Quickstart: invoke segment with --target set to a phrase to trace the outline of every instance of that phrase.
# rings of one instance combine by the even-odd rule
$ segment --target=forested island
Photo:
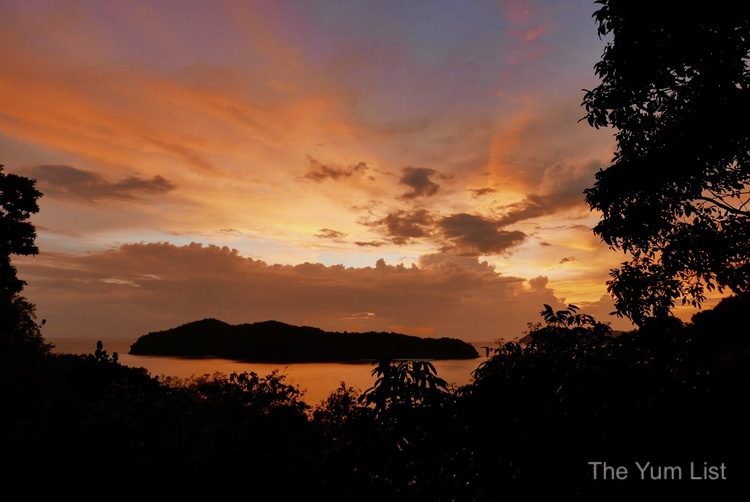
[[[206,319],[182,325],[172,329],[150,333],[141,337],[131,346],[130,353],[136,355],[147,355],[193,357],[217,357],[247,361],[264,362],[369,361],[387,359],[470,359],[478,357],[476,349],[468,343],[454,338],[424,338],[389,332],[328,332],[318,328],[306,326],[296,326],[276,321],[267,321],[248,324],[232,325],[216,319]]]

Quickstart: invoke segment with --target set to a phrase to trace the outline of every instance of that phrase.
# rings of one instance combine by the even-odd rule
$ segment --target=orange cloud
[[[535,321],[543,303],[562,306],[543,279],[533,280],[529,288],[523,279],[498,275],[491,266],[476,259],[433,255],[424,257],[418,266],[387,265],[381,260],[376,267],[350,268],[307,263],[294,266],[269,265],[261,261],[243,257],[230,248],[194,244],[179,246],[161,243],[127,245],[116,249],[79,256],[43,253],[39,257],[16,260],[20,273],[28,282],[27,294],[38,306],[40,316],[47,319],[46,334],[53,340],[59,336],[102,336],[136,337],[148,331],[165,328],[204,317],[217,317],[233,323],[272,319],[336,330],[346,330],[362,322],[361,316],[352,316],[352,312],[376,313],[367,317],[368,330],[387,330],[397,326],[415,333],[483,340],[518,337],[528,321]]]

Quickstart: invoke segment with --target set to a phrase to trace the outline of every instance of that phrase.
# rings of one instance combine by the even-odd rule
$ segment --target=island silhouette
[[[139,355],[193,357],[216,357],[255,362],[307,362],[362,361],[410,359],[475,359],[480,355],[470,343],[454,338],[425,338],[390,332],[330,332],[310,326],[296,326],[273,320],[248,324],[231,325],[220,320],[210,318],[192,322],[171,329],[149,333],[140,337],[130,348],[130,354]]]

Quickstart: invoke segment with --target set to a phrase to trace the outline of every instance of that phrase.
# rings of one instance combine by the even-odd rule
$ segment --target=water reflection
[[[127,354],[132,339],[110,339],[103,342],[109,353],[118,352],[122,364],[134,367],[144,367],[153,375],[184,377],[196,376],[205,374],[253,371],[259,374],[267,374],[274,370],[281,370],[287,377],[289,382],[305,390],[304,400],[311,404],[316,404],[326,397],[343,381],[349,386],[364,390],[370,387],[374,381],[370,375],[372,368],[371,364],[337,363],[292,363],[288,364],[270,363],[243,362],[214,358],[194,359],[154,356],[138,356]],[[433,362],[439,375],[452,385],[463,385],[470,381],[472,371],[485,359],[482,357],[474,360],[446,360]],[[95,346],[95,340],[75,338],[60,338],[49,341],[55,344],[55,351],[63,353],[91,353]]]

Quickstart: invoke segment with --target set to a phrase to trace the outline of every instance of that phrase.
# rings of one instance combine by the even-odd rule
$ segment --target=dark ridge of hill
[[[393,359],[469,359],[478,357],[477,351],[469,343],[453,338],[424,338],[396,333],[376,332],[353,333],[347,332],[329,332],[309,326],[295,326],[276,321],[267,321],[248,324],[232,325],[216,319],[204,319],[167,330],[149,333],[140,337],[130,348],[130,354],[140,355],[192,357],[215,357],[258,362],[324,362]]]

